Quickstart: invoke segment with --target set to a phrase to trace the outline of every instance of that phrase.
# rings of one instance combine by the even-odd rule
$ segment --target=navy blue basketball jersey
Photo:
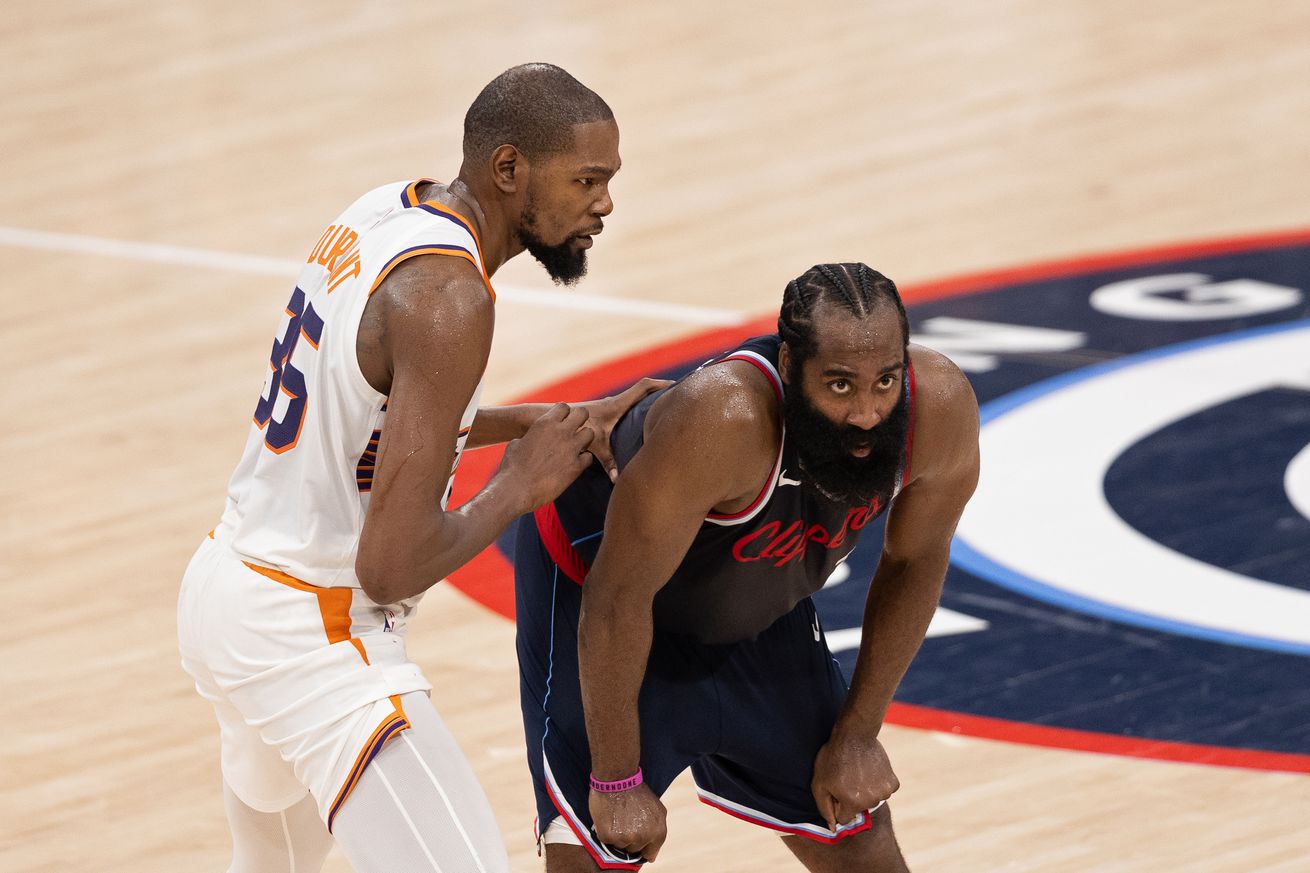
[[[654,623],[660,632],[690,635],[706,643],[727,643],[755,638],[803,599],[820,589],[840,562],[854,549],[863,528],[882,514],[905,482],[911,458],[914,416],[914,374],[907,366],[901,398],[908,413],[909,425],[890,493],[875,495],[867,504],[852,506],[829,499],[808,484],[785,428],[772,472],[751,504],[736,514],[708,514],[679,567],[654,599]],[[581,583],[600,546],[612,483],[595,463],[571,486],[536,514],[543,541],[555,562],[575,581]],[[758,368],[769,380],[777,396],[777,415],[783,416],[783,384],[778,372],[779,336],[775,334],[749,339],[736,349],[703,365],[710,366],[730,361],[744,361]],[[612,432],[612,444],[620,471],[642,446],[645,417],[663,391],[644,398],[627,413]]]

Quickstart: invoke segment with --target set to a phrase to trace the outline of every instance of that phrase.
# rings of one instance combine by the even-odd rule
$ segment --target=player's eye
[[[897,379],[895,374],[887,374],[880,379],[878,384],[881,389],[888,389],[896,385]]]
[[[592,188],[596,183],[593,178],[584,177],[577,180],[580,184],[586,188]]]
[[[845,394],[849,392],[851,385],[846,379],[837,379],[829,383],[831,390],[838,394]]]

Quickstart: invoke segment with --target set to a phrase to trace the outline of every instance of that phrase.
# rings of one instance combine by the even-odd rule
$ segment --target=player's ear
[[[780,344],[779,355],[779,374],[785,386],[789,384],[790,358],[790,349],[785,340]]]
[[[505,144],[495,148],[490,159],[492,181],[500,191],[507,194],[515,194],[525,186],[529,167],[527,160],[514,145]]]

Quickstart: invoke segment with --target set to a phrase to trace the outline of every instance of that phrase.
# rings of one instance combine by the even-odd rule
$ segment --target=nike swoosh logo
[[[798,486],[802,485],[802,482],[798,480],[788,478],[786,474],[787,470],[783,470],[779,475],[778,486]]]

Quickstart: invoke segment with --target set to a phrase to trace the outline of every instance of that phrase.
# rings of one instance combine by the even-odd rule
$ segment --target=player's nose
[[[866,396],[856,398],[849,409],[846,421],[847,424],[865,430],[871,429],[879,424],[884,419],[873,397]]]

